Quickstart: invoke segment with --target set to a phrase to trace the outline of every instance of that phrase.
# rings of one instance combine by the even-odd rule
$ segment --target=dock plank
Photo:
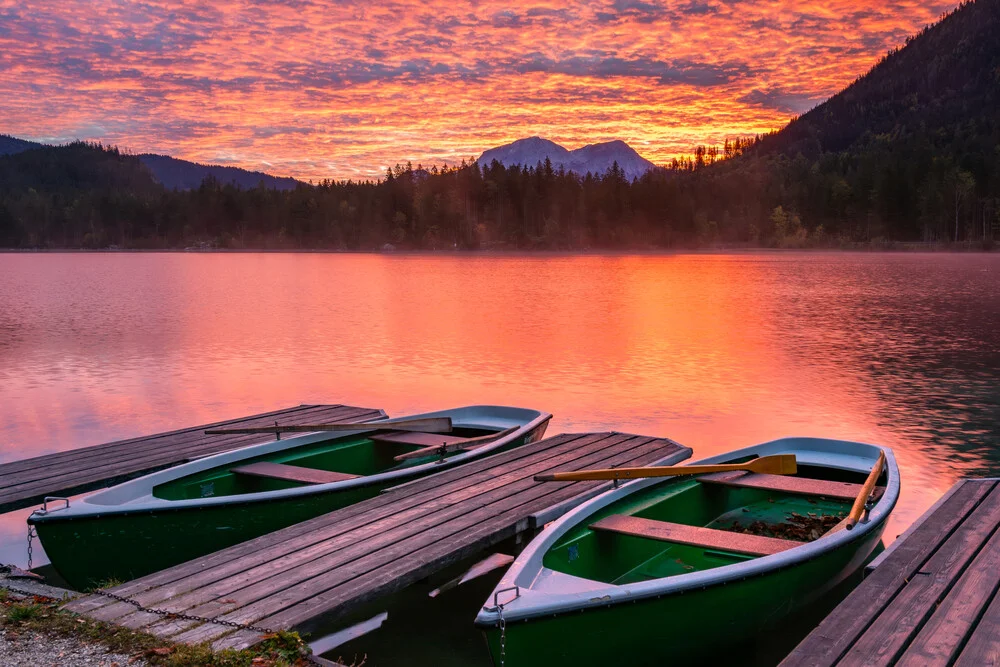
[[[233,436],[206,436],[203,430],[219,426],[268,425],[276,419],[284,423],[302,423],[314,419],[324,419],[335,422],[377,419],[385,414],[381,410],[343,405],[303,405],[276,411],[157,434],[0,464],[0,513],[39,504],[47,496],[68,496],[105,487],[197,458],[274,439],[272,434]]]
[[[320,572],[328,565],[317,559],[337,553],[338,560],[345,560],[368,553],[403,537],[420,532],[421,526],[429,520],[446,521],[468,512],[468,506],[462,503],[474,498],[477,503],[486,503],[512,491],[508,484],[512,479],[507,475],[496,475],[489,479],[470,481],[451,493],[427,494],[410,507],[403,508],[390,503],[379,508],[373,507],[360,516],[360,521],[348,522],[338,521],[338,513],[332,513],[333,523],[325,530],[316,527],[304,536],[285,539],[270,549],[251,549],[245,557],[228,561],[224,566],[213,571],[203,570],[194,577],[174,584],[168,592],[173,594],[168,604],[156,606],[174,612],[184,611],[201,615],[217,611],[219,604],[211,601],[225,599],[248,603],[259,599],[272,590],[284,588],[309,575],[318,567]],[[543,469],[569,461],[577,456],[578,441],[567,441],[560,446],[542,453],[546,456],[529,469]],[[156,602],[148,594],[133,597],[145,605]],[[112,620],[104,613],[93,617],[103,620]],[[197,582],[211,582],[206,586],[191,588]],[[179,590],[186,591],[184,595],[174,597]]]
[[[981,643],[972,648],[968,664],[995,664],[986,662],[973,662],[997,647],[991,642],[990,625],[983,624],[997,605],[996,592],[1000,582],[1000,488],[997,479],[960,480],[937,506],[898,542],[868,577],[785,658],[780,667],[865,665],[874,667],[896,665],[953,665],[956,654],[960,665],[974,638]]]
[[[310,627],[321,619],[337,618],[367,601],[407,585],[477,551],[529,528],[529,516],[554,504],[562,503],[603,482],[544,484],[533,482],[535,473],[580,469],[597,465],[642,465],[666,458],[677,462],[690,455],[690,450],[669,440],[615,433],[561,435],[484,458],[405,485],[368,500],[111,589],[148,607],[280,629]],[[217,624],[170,619],[92,594],[68,605],[71,610],[183,642],[243,646],[260,640],[254,632],[239,632]]]
[[[108,463],[125,463],[138,459],[155,459],[158,455],[167,457],[190,454],[203,457],[204,452],[216,449],[230,450],[249,442],[273,440],[273,434],[257,434],[264,439],[244,436],[220,436],[206,435],[202,429],[164,438],[153,437],[147,442],[131,443],[120,452],[115,443],[109,443],[107,451],[85,457],[81,449],[81,457],[72,457],[67,461],[54,462],[35,469],[35,473],[28,478],[32,481],[42,481],[85,469],[91,470]],[[282,415],[279,420],[285,424],[297,424],[307,421],[325,419],[332,421],[342,421],[371,413],[370,409],[347,406],[307,406]],[[247,418],[240,421],[240,425],[270,426],[275,419],[271,416],[263,418]]]
[[[853,666],[893,663],[916,631],[925,624],[937,605],[972,560],[981,550],[1000,521],[1000,493],[995,488],[974,511],[920,568],[890,603],[883,610],[840,661],[838,665]]]
[[[976,626],[982,613],[996,593],[1000,582],[1000,532],[995,532],[988,543],[976,557],[924,626],[897,663],[901,667],[947,667],[957,658],[963,642]],[[991,496],[1000,495],[1000,489],[996,489]]]
[[[107,485],[115,483],[133,472],[138,467],[146,469],[142,474],[213,454],[273,440],[273,435],[262,433],[263,437],[245,436],[241,438],[202,435],[192,442],[182,444],[171,439],[159,443],[155,449],[123,453],[111,453],[100,458],[93,457],[86,461],[63,463],[53,467],[38,470],[21,482],[16,477],[4,490],[0,502],[9,495],[20,496],[58,486],[69,487],[83,480],[100,479]],[[297,411],[281,419],[288,425],[323,418],[332,421],[351,421],[361,415],[369,414],[367,409],[345,408],[338,407],[335,411],[315,406],[306,410]]]
[[[36,502],[46,495],[70,495],[97,488],[104,488],[158,470],[206,456],[272,440],[274,435],[263,434],[262,436],[244,436],[237,438],[230,436],[203,436],[193,444],[179,446],[170,440],[161,442],[159,449],[132,454],[112,454],[99,459],[93,458],[76,466],[62,463],[62,470],[40,470],[29,472],[25,480],[17,473],[0,495],[0,506],[13,500],[21,502],[26,498],[37,498]],[[313,407],[282,418],[285,423],[312,421],[319,415],[331,421],[353,421],[360,417],[372,414],[368,409],[326,410],[320,407]]]
[[[471,462],[427,478],[415,480],[374,498],[258,538],[116,587],[115,592],[132,598],[145,605],[153,604],[253,567],[271,562],[282,556],[353,529],[360,528],[384,517],[397,514],[407,519],[412,514],[402,515],[400,505],[415,506],[464,488],[488,482],[501,467],[497,462],[502,455],[503,466],[516,466],[525,456],[550,457],[567,448],[587,447],[589,440],[585,435],[560,435],[535,444],[530,448],[521,447],[478,461]],[[77,599],[70,606],[70,610],[82,612],[115,605],[132,612],[133,607],[94,596]]]
[[[305,404],[279,410],[192,427],[85,447],[46,454],[3,464],[4,474],[18,472],[38,468],[50,469],[55,465],[66,462],[77,463],[91,459],[146,451],[152,449],[163,449],[166,445],[175,446],[197,445],[199,441],[220,439],[205,434],[204,430],[236,424],[242,425],[251,424],[258,426],[272,425],[276,421],[282,421],[291,416],[308,412],[320,415],[327,412],[358,409],[351,406],[339,405],[314,405]]]
[[[222,601],[233,600],[242,607],[236,612],[242,619],[275,611],[279,603],[308,599],[325,588],[335,586],[341,581],[364,573],[363,568],[375,568],[381,558],[395,559],[400,556],[399,549],[414,548],[417,542],[446,537],[488,518],[508,498],[534,485],[531,476],[538,470],[549,470],[569,464],[590,465],[599,454],[581,458],[574,450],[526,467],[515,473],[520,477],[512,479],[510,475],[500,475],[488,485],[477,484],[459,493],[420,504],[406,513],[396,512],[379,521],[322,542],[312,548],[294,550],[285,558],[265,563],[266,570],[245,573],[221,582],[222,588],[214,587],[206,590],[211,602],[185,609],[186,613],[213,616],[225,613],[230,604]],[[165,628],[173,629],[177,624],[168,621],[147,629],[155,634]],[[447,525],[447,536],[427,532]],[[185,607],[172,600],[172,605]],[[274,575],[261,580],[264,574]]]
[[[1000,665],[1000,595],[994,593],[994,597],[978,625],[972,633],[955,663],[955,667],[979,667]]]
[[[577,492],[567,483],[558,489],[550,482],[529,502],[506,509],[502,514],[490,516],[486,509],[479,510],[472,528],[447,535],[439,528],[432,539],[422,540],[419,549],[404,554],[400,548],[385,552],[379,560],[382,565],[300,604],[294,605],[274,616],[263,619],[267,624],[300,628],[307,631],[313,629],[320,623],[344,615],[356,606],[401,589],[459,560],[470,557],[529,527],[525,512],[530,508],[559,502]],[[658,452],[651,460],[647,453],[634,458],[616,457],[615,465],[644,465],[660,457]],[[257,640],[240,642],[227,636],[215,642],[216,647],[248,647]],[[504,526],[498,531],[496,525]]]

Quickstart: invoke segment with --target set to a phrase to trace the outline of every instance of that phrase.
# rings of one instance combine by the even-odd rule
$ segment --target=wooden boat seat
[[[863,485],[857,484],[779,475],[734,471],[704,475],[697,478],[704,483],[747,488],[756,488],[798,495],[819,496],[843,500],[853,501],[861,491]]]
[[[368,436],[369,439],[375,442],[382,442],[404,444],[425,447],[460,443],[470,439],[463,437],[441,434],[419,432],[399,431],[391,431],[382,433],[376,433]]]
[[[359,475],[317,469],[270,462],[259,462],[232,468],[230,472],[243,475],[298,482],[308,484],[321,484],[342,481],[357,478]]]
[[[755,556],[767,556],[802,545],[802,542],[733,532],[624,515],[610,515],[590,525],[590,529],[647,538],[662,541]]]

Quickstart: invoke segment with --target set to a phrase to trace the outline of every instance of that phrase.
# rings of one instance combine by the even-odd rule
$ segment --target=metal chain
[[[16,587],[10,584],[10,580],[8,579],[0,583],[0,588],[5,589],[12,592],[30,597],[39,597],[49,599],[53,599],[48,596],[39,594],[35,591]],[[21,569],[16,566],[7,564],[0,563],[0,573],[10,573]]]
[[[253,625],[240,623],[222,619],[211,618],[154,608],[145,607],[140,603],[130,598],[100,589],[94,589],[91,593],[131,605],[140,611],[166,617],[198,622],[209,623],[232,628],[249,630],[263,634],[272,634],[277,632],[271,629]]]
[[[160,609],[146,607],[136,601],[124,596],[100,589],[96,589],[90,592],[110,599],[128,604],[141,611],[166,617],[197,622],[209,623],[232,628],[249,630],[263,634],[271,634],[276,631],[267,628],[220,619],[211,618]],[[27,535],[27,570],[31,571],[33,560],[33,539],[37,537],[34,526],[30,524]],[[32,594],[29,592],[15,589],[8,586],[9,589],[22,594]]]
[[[170,612],[165,610],[145,607],[136,601],[129,598],[99,589],[91,592],[130,605],[138,610],[166,617],[194,621],[205,622],[233,628],[250,630],[262,634],[274,634],[272,630],[258,626],[243,624],[225,620],[208,618],[187,614]],[[48,596],[40,595],[36,592],[14,586],[8,580],[0,584],[0,588],[32,598],[42,598],[54,600]],[[14,566],[0,563],[0,572],[11,572],[18,568]],[[323,664],[318,661],[310,654],[307,658],[315,664]]]
[[[36,536],[34,525],[29,525],[27,536],[27,569],[29,572],[32,568],[33,558],[33,540]]]
[[[495,590],[493,596],[494,607],[484,607],[485,611],[497,613],[499,618],[500,638],[500,667],[504,667],[505,663],[506,641],[506,620],[503,613],[505,604],[499,602],[499,598],[500,594],[511,591],[515,591],[515,596],[510,602],[519,598],[520,594],[519,585],[513,585],[511,587]]]
[[[505,663],[506,625],[503,613],[503,605],[497,605],[497,609],[499,616],[499,625],[501,633],[500,640],[500,667],[504,667]]]

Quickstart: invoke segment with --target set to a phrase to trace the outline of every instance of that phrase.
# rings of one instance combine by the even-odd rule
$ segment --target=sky
[[[137,152],[157,152],[200,162],[226,164],[311,180],[375,178],[396,163],[452,165],[515,139],[539,134],[571,148],[621,138],[656,164],[692,152],[694,147],[776,129],[852,82],[888,51],[956,5],[955,0],[827,0],[596,0],[586,3],[432,0],[324,3],[304,0],[186,2],[106,0],[0,0],[0,132],[38,141],[98,140]]]

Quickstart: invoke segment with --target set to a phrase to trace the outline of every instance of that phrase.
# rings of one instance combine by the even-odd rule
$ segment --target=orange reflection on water
[[[8,460],[305,403],[345,403],[383,408],[395,415],[475,403],[521,404],[555,413],[550,432],[614,429],[675,438],[701,457],[787,435],[829,436],[892,445],[903,475],[903,496],[886,534],[891,539],[961,476],[998,472],[998,415],[993,388],[1000,363],[1000,258],[994,256],[783,254],[722,255],[578,256],[403,256],[296,254],[134,254],[0,255],[0,460]],[[0,521],[0,533],[20,551],[20,519]]]

